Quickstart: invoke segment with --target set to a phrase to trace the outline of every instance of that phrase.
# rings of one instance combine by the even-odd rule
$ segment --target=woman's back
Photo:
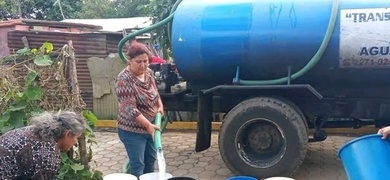
[[[29,126],[20,128],[0,136],[0,179],[49,179],[55,175],[60,163],[60,152],[55,142],[54,138],[43,138],[36,134],[34,134],[32,126]]]

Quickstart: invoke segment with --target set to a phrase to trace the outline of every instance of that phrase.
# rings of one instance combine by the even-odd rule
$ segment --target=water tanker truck
[[[171,15],[164,21],[151,27],[157,27],[169,22],[171,44],[176,67],[180,75],[187,82],[187,88],[177,92],[171,92],[170,87],[177,83],[178,78],[168,63],[162,66],[162,73],[167,87],[161,94],[166,111],[190,111],[198,113],[195,151],[199,152],[211,147],[212,113],[226,113],[220,129],[218,141],[221,157],[229,169],[236,174],[252,175],[257,177],[290,176],[303,162],[309,142],[324,141],[327,135],[323,128],[357,128],[369,125],[381,126],[390,125],[390,1],[375,0],[197,0],[177,0]],[[124,38],[119,45],[119,50],[130,36]],[[313,133],[309,135],[309,129],[314,129]],[[142,30],[137,33],[147,32]]]

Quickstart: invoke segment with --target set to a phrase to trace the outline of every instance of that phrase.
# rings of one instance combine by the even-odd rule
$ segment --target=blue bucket
[[[236,177],[231,177],[226,180],[256,180],[258,179],[248,176],[234,176]]]
[[[380,138],[383,136],[376,134],[371,135],[367,135],[353,140],[347,143],[341,147],[338,153],[343,165],[349,180],[380,180],[386,177],[390,177],[390,139],[388,138],[384,140]]]

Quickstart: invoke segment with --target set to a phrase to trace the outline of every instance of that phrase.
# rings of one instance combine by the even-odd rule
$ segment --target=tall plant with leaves
[[[42,112],[42,108],[40,106],[40,100],[43,95],[43,90],[39,85],[37,79],[39,74],[34,70],[30,69],[25,78],[24,87],[20,87],[20,83],[14,83],[10,81],[6,78],[1,78],[7,75],[0,76],[1,84],[1,88],[0,101],[3,106],[8,106],[8,108],[1,109],[0,128],[0,132],[4,133],[10,130],[22,127],[27,125],[27,120],[32,116]],[[16,52],[16,56],[21,57],[25,57],[29,60],[30,55],[34,55],[31,60],[38,66],[49,66],[53,62],[48,54],[53,50],[53,45],[50,43],[44,43],[39,50],[36,49],[30,50],[26,48],[21,49]],[[19,62],[24,63],[25,61]]]
[[[45,91],[42,81],[50,81],[47,79],[43,80],[39,78],[43,75],[28,66],[31,62],[37,69],[46,67],[49,68],[55,64],[50,55],[53,50],[53,45],[47,42],[37,49],[24,48],[19,50],[15,54],[3,59],[0,63],[0,134],[5,133],[8,131],[28,125],[28,120],[34,115],[40,113],[44,110],[43,105],[44,104],[43,99]],[[62,153],[61,158],[61,164],[60,169],[56,177],[57,180],[66,180],[70,179],[81,180],[102,180],[102,172],[91,170],[80,163],[80,154],[75,150],[75,157],[69,157],[67,153]],[[86,120],[87,124],[86,128],[83,134],[86,138],[89,147],[87,155],[90,162],[92,158],[92,152],[91,145],[97,143],[93,132],[94,126],[97,122],[97,118],[91,111],[83,110],[82,114]],[[12,75],[14,70],[19,70],[21,67],[28,70],[23,82],[14,76],[20,76],[20,74]],[[61,79],[58,73],[53,75],[55,79]],[[62,64],[58,60],[56,64]]]
[[[34,81],[38,74],[34,71],[30,71],[27,76],[25,90],[23,91],[19,91],[18,88],[9,87],[7,82],[4,78],[1,86],[7,87],[8,85],[9,91],[1,97],[2,100],[7,101],[11,101],[9,106],[2,114],[0,121],[0,132],[4,133],[10,130],[22,127],[26,125],[29,118],[33,115],[41,112],[41,108],[39,106],[39,100],[42,96],[42,90],[39,86],[38,87]]]

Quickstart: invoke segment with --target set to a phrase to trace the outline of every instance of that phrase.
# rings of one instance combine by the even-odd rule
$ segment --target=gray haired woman
[[[61,111],[55,114],[46,112],[31,119],[31,125],[11,131],[0,136],[0,180],[19,180],[30,179],[43,180],[54,179],[60,164],[60,151],[67,151],[77,143],[77,139],[82,133],[85,128],[85,121],[81,116],[73,112],[67,111]]]

